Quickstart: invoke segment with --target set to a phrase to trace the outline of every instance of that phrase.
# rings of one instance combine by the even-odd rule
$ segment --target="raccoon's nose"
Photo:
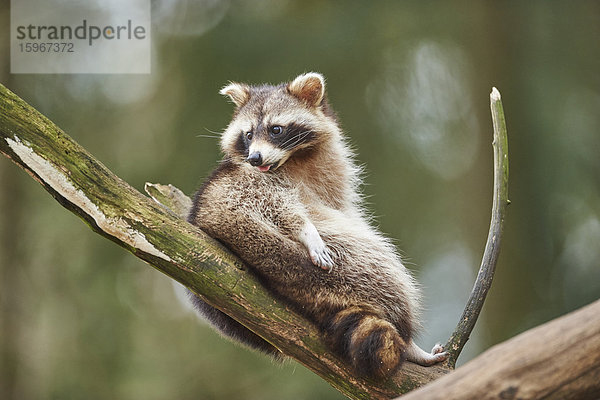
[[[257,151],[258,152],[254,152],[247,157],[247,161],[253,166],[258,166],[262,164],[262,157],[261,153]]]

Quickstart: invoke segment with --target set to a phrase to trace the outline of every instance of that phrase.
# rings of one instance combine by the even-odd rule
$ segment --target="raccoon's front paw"
[[[325,270],[331,271],[334,264],[329,250],[313,224],[309,222],[305,226],[299,236],[300,241],[306,248],[313,264]]]
[[[309,254],[312,261],[315,265],[325,270],[331,271],[333,267],[333,261],[331,257],[331,253],[324,243],[322,247],[313,249],[309,249]]]

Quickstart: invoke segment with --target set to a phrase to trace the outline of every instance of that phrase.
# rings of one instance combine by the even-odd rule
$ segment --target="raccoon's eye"
[[[253,136],[253,132],[251,131],[249,131],[245,133],[247,140],[252,140]]]
[[[273,135],[278,135],[282,133],[283,132],[283,128],[280,126],[279,126],[275,125],[277,126],[272,126],[270,130]]]

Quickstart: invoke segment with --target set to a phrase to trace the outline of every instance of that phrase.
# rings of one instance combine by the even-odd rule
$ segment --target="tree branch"
[[[487,399],[538,399],[553,400],[576,399],[600,399],[600,317],[600,300],[583,308],[527,331],[507,341],[493,347],[451,373],[424,387],[402,397],[403,400],[415,400],[419,399],[436,400]]]
[[[468,340],[477,320],[488,292],[491,286],[499,253],[506,210],[509,203],[508,196],[508,143],[506,126],[500,94],[494,86],[490,95],[491,110],[493,124],[494,174],[492,216],[487,240],[482,260],[476,281],[462,315],[453,333],[444,348],[450,353],[446,364],[453,369],[464,346]]]

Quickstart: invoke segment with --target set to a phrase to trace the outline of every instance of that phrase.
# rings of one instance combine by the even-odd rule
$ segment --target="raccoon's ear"
[[[247,85],[232,82],[220,90],[219,94],[228,96],[234,104],[238,107],[240,107],[247,103],[250,97],[250,93],[249,88]]]
[[[319,106],[324,98],[325,92],[325,82],[324,78],[320,73],[311,72],[303,74],[294,79],[287,87],[288,92],[311,106]]]

